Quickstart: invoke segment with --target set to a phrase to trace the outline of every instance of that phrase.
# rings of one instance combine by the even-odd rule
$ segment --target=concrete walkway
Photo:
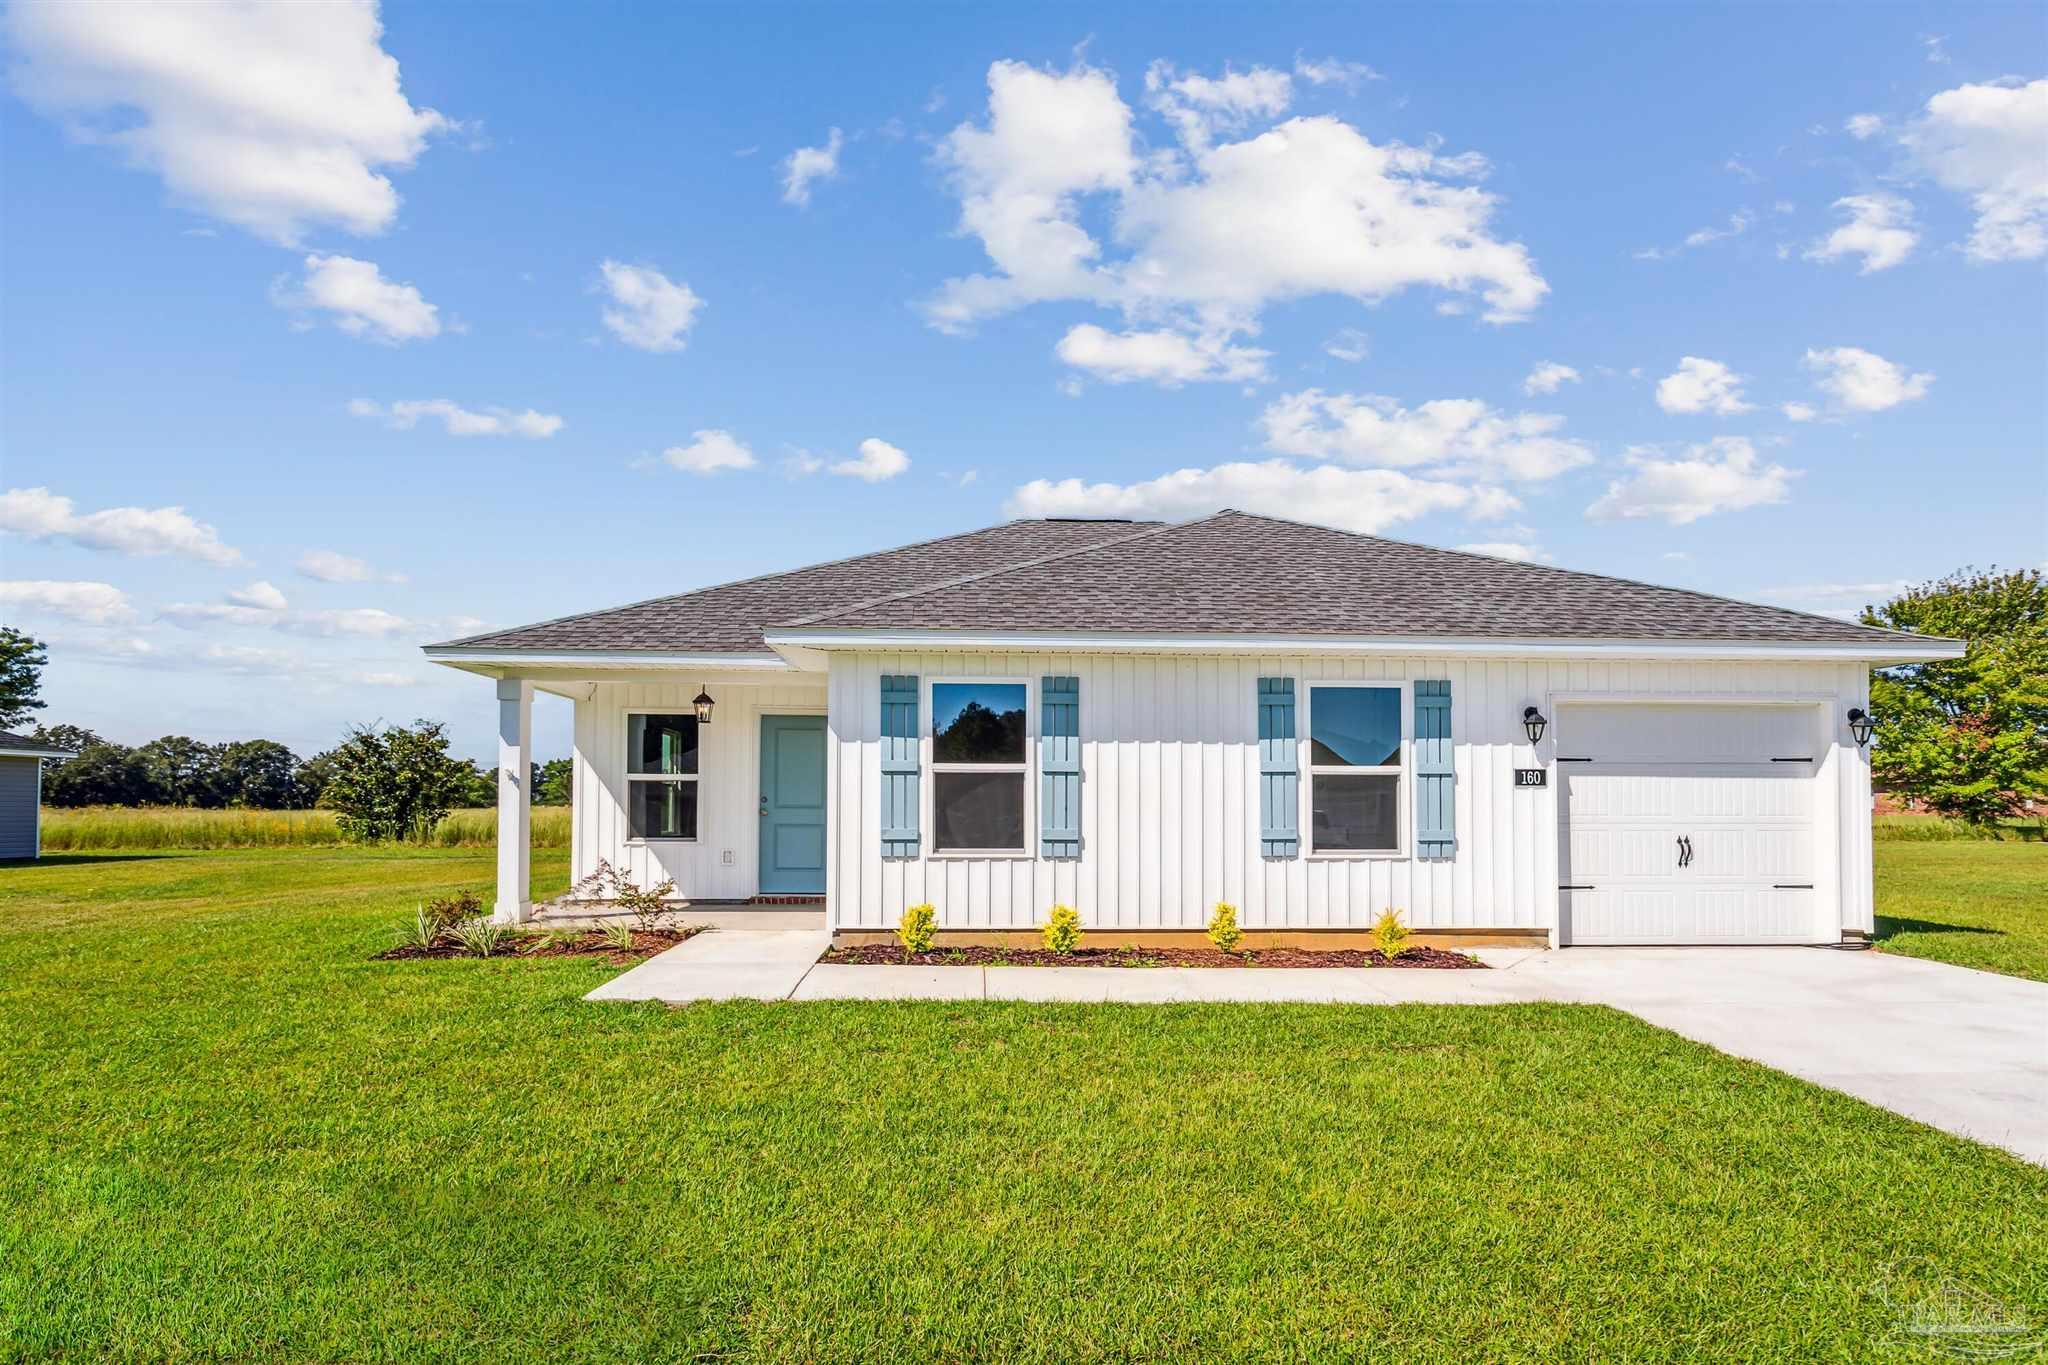
[[[1235,1002],[1496,1004],[1547,1001],[1609,1005],[1733,1055],[1757,1061],[1959,1135],[1998,1146],[2048,1166],[2048,985],[1876,952],[1799,948],[1478,949],[1491,971],[851,966],[815,963],[830,940],[826,931],[713,930],[695,937],[589,993],[592,1000],[837,999],[971,999],[1143,1003]]]

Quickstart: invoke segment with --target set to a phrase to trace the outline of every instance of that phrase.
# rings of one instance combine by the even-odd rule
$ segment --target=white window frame
[[[703,841],[706,817],[705,790],[702,779],[706,763],[706,738],[702,732],[709,726],[698,721],[699,769],[696,774],[637,774],[632,771],[632,735],[631,720],[636,716],[669,715],[690,715],[694,710],[686,703],[679,707],[634,706],[621,708],[620,771],[626,785],[624,817],[625,846],[643,846],[661,844],[695,844]],[[634,784],[643,782],[695,783],[697,798],[696,834],[687,836],[637,836],[630,833],[633,821]]]
[[[931,779],[921,783],[924,828],[930,831],[931,859],[1035,859],[1039,832],[1036,811],[1039,722],[1038,682],[1031,677],[1001,675],[967,676],[952,675],[927,678],[922,682],[920,755],[923,770]],[[1026,722],[1024,756],[1021,765],[1005,763],[937,763],[935,756],[935,690],[943,685],[1021,685],[1025,692]],[[982,772],[1021,772],[1023,784],[1023,843],[1019,849],[939,849],[937,841],[936,803],[937,777],[940,772],[955,773]]]
[[[1298,737],[1298,764],[1302,775],[1299,822],[1301,836],[1309,857],[1330,860],[1396,860],[1409,858],[1413,801],[1411,687],[1405,680],[1347,679],[1310,680],[1307,687],[1308,711]],[[1317,765],[1312,762],[1316,692],[1328,689],[1375,689],[1396,691],[1400,733],[1396,763],[1376,766],[1347,766]],[[1318,775],[1336,776],[1391,775],[1396,777],[1396,845],[1390,849],[1318,849],[1314,842],[1314,782]]]

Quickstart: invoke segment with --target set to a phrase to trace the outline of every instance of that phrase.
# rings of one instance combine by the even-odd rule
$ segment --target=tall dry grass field
[[[345,844],[333,811],[206,810],[160,807],[94,807],[63,809],[43,809],[42,848],[47,852],[177,849],[197,850],[272,847],[325,847]],[[480,847],[495,844],[496,812],[488,808],[453,811],[436,825],[428,842],[438,847]],[[535,807],[532,817],[532,845],[537,848],[567,848],[570,841],[570,812],[568,807]]]

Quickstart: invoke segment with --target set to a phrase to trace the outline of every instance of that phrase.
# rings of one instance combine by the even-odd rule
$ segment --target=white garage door
[[[1820,759],[1818,722],[1811,707],[1683,705],[1574,706],[1560,707],[1557,744],[1560,815],[1560,940],[1574,944],[1705,944],[1814,942],[1833,937],[1820,922],[1816,893],[1815,773]]]

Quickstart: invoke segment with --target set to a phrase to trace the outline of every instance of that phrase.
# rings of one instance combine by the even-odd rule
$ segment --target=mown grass
[[[328,810],[270,811],[240,809],[206,810],[176,807],[91,807],[64,809],[44,807],[41,846],[49,852],[180,849],[197,850],[281,847],[337,847],[345,844],[334,813]],[[454,810],[437,823],[428,842],[440,848],[485,847],[496,843],[496,811],[490,809]],[[567,849],[570,843],[570,808],[538,806],[532,810],[532,840],[536,848]]]
[[[0,1358],[173,1359],[1139,1359],[1891,1358],[1894,1317],[1877,1292],[1890,1265],[1928,1266],[2041,1322],[2048,1312],[2048,1172],[1597,1008],[1051,1007],[997,1002],[599,1007],[578,1000],[608,969],[580,959],[376,963],[388,925],[429,893],[490,883],[489,854],[464,850],[301,849],[57,857],[0,872]],[[536,893],[562,889],[564,856],[536,856]]]
[[[2038,842],[1916,842],[1879,844],[1875,858],[1876,943],[1883,950],[2048,982],[2048,846]]]

